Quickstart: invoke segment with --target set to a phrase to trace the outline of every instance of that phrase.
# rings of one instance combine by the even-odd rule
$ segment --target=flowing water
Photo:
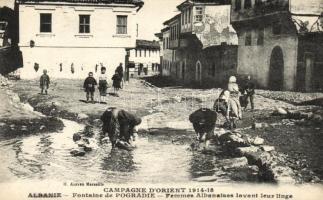
[[[147,134],[139,138],[136,142],[137,147],[133,151],[117,150],[112,150],[109,143],[100,144],[95,136],[91,141],[93,150],[82,157],[73,157],[70,153],[73,148],[77,147],[72,138],[73,134],[84,129],[84,126],[71,121],[63,120],[65,127],[61,132],[26,136],[19,137],[0,141],[0,182],[7,182],[26,179],[31,180],[82,181],[94,181],[118,183],[140,182],[147,183],[165,183],[178,182],[199,181],[201,177],[212,177],[205,179],[220,182],[228,182],[232,181],[231,174],[220,169],[215,168],[217,157],[213,155],[206,155],[198,152],[190,151],[190,142],[184,142],[174,143],[173,138],[169,136],[155,136]]]

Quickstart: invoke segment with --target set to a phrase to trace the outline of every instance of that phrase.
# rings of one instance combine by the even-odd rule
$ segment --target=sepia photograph
[[[0,0],[0,200],[58,199],[69,200],[126,199],[153,199],[292,200],[323,200],[323,0]]]

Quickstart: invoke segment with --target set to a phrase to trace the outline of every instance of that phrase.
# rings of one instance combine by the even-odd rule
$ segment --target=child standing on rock
[[[90,98],[91,98],[91,102],[94,103],[94,98],[95,86],[97,85],[97,81],[93,78],[93,72],[89,72],[88,76],[85,80],[83,86],[84,89],[86,93],[86,98],[88,103],[89,99]]]
[[[45,69],[43,70],[43,74],[40,78],[40,82],[41,94],[44,94],[44,91],[46,95],[48,94],[47,90],[48,90],[50,82],[50,79],[48,75],[47,74],[47,70]]]
[[[99,88],[100,96],[99,100],[100,102],[104,102],[106,101],[107,91],[108,85],[106,72],[106,68],[102,66],[101,69],[101,74],[99,76],[99,85],[98,90]]]

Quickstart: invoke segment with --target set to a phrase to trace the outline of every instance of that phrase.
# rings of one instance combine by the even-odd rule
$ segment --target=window
[[[196,22],[202,22],[203,18],[203,8],[201,7],[196,7],[195,10],[196,8],[195,21]]]
[[[144,51],[144,57],[146,57],[146,48]]]
[[[184,24],[187,24],[187,10],[184,10]]]
[[[90,33],[90,15],[79,15],[79,33]]]
[[[261,47],[264,43],[264,28],[259,28],[258,32],[257,45],[261,45]]]
[[[139,57],[141,57],[142,56],[141,49],[139,51]]]
[[[235,3],[235,11],[237,11],[241,10],[241,0],[236,0]]]
[[[41,15],[40,13],[40,32],[52,32],[52,14],[48,13],[44,14],[46,13],[42,13]]]
[[[252,35],[250,30],[246,32],[245,43],[246,46],[251,46],[252,42]]]
[[[135,51],[135,56],[136,58],[138,53],[137,52],[137,48]]]
[[[252,6],[251,0],[245,0],[244,8],[247,9],[251,8]]]
[[[282,26],[280,22],[274,22],[272,28],[273,28],[272,31],[273,29],[273,34],[276,35],[277,35],[281,34],[282,30]]]
[[[189,8],[188,17],[188,22],[190,23],[191,22],[191,18],[192,10],[193,9]]]
[[[117,16],[117,34],[127,34],[127,16]]]

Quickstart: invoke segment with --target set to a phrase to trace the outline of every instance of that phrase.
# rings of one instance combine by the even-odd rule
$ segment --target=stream
[[[55,133],[37,134],[13,138],[0,141],[0,182],[10,182],[18,180],[45,180],[64,181],[68,180],[73,181],[95,181],[117,183],[129,183],[133,182],[152,183],[168,183],[198,181],[205,181],[228,182],[237,181],[232,177],[244,177],[242,181],[258,181],[253,178],[245,178],[249,176],[242,169],[237,172],[224,171],[220,168],[215,168],[215,163],[220,160],[217,156],[204,154],[190,150],[190,145],[193,141],[182,141],[175,144],[172,136],[177,134],[159,135],[149,135],[151,134],[140,135],[135,144],[137,147],[132,151],[128,151],[117,149],[112,151],[109,143],[99,144],[99,134],[97,129],[92,142],[93,150],[82,157],[74,157],[69,153],[73,148],[77,147],[72,138],[73,134],[84,129],[84,126],[75,122],[66,120],[63,120],[65,127],[62,131]]]

